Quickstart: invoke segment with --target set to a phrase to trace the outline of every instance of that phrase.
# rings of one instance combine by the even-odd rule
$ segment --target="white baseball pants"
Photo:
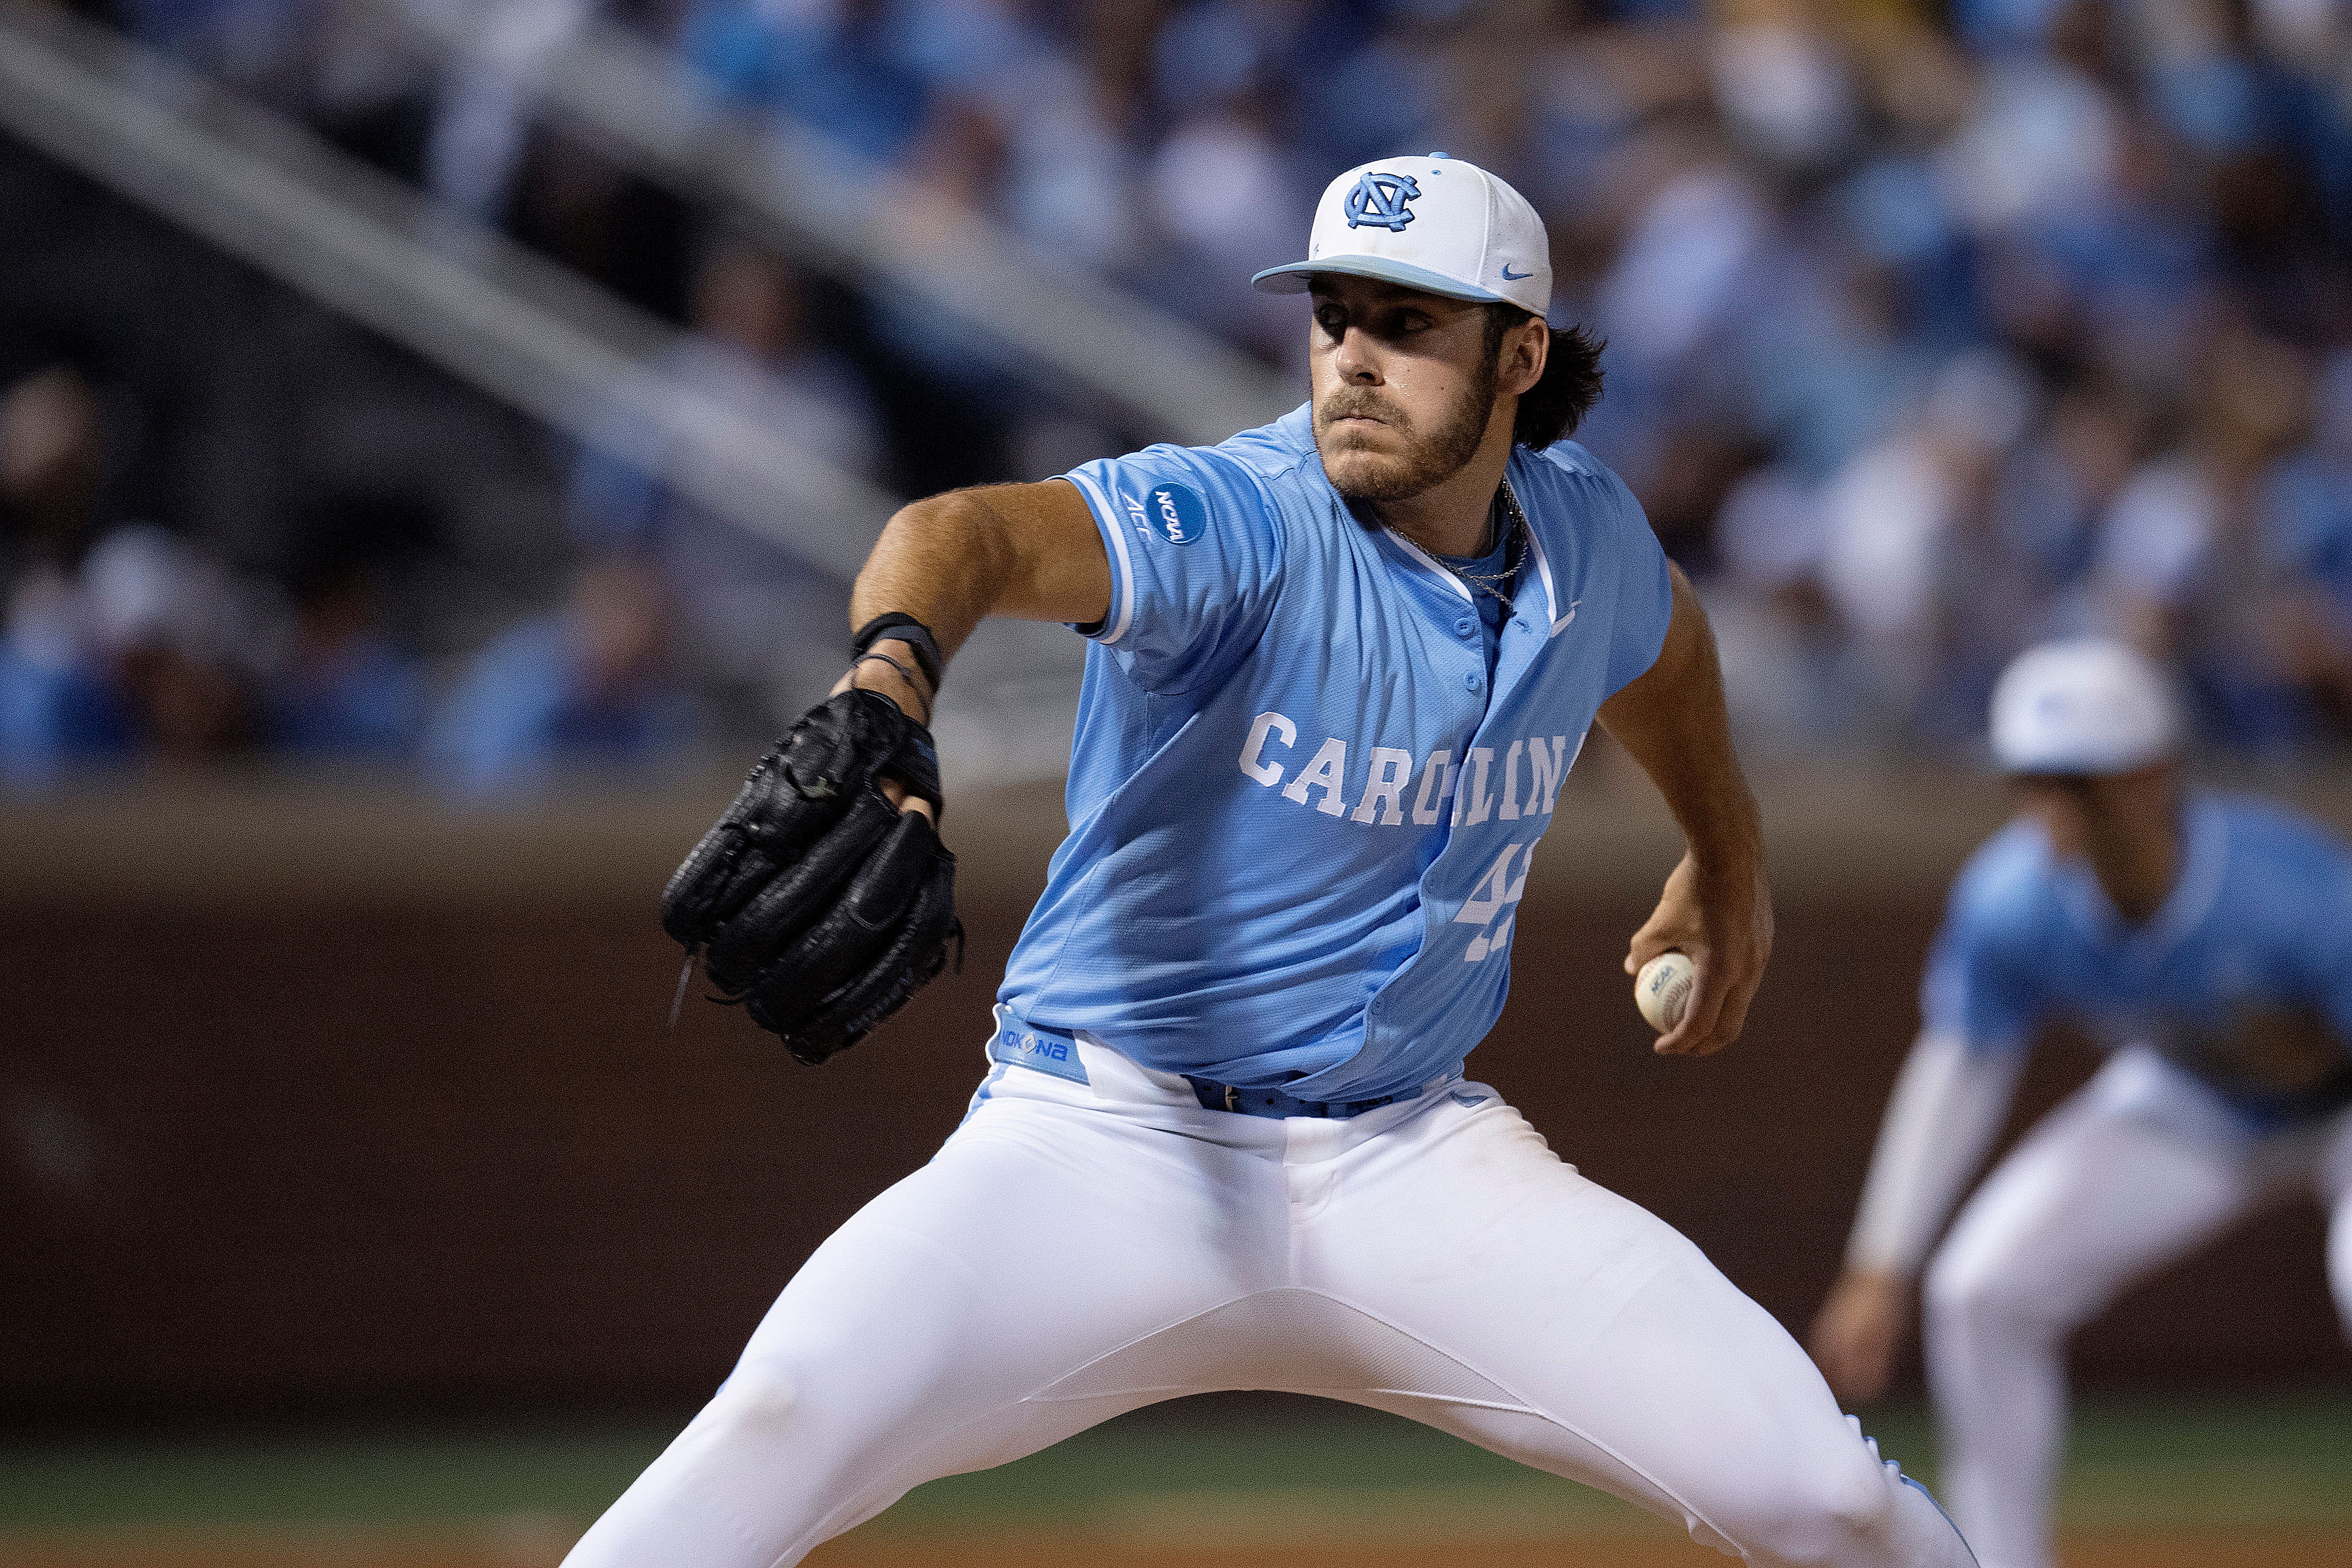
[[[2255,1137],[2196,1079],[2143,1049],[2120,1052],[2089,1084],[2037,1126],[1997,1168],[1967,1205],[1929,1268],[1925,1288],[1928,1370],[1944,1442],[1946,1495],[1984,1568],[2052,1568],[2052,1500],[2066,1428],[2065,1341],[2129,1286],[2199,1247],[2263,1204],[2298,1187],[2315,1191],[2331,1212],[2327,1269],[2339,1313],[2352,1326],[2352,1114],[2267,1137]]]
[[[1255,1388],[1315,1394],[1401,1414],[1640,1504],[1748,1563],[1874,1568],[1968,1568],[1968,1550],[1930,1499],[1877,1459],[1796,1343],[1667,1225],[1576,1173],[1489,1088],[1458,1080],[1350,1120],[1270,1119],[1202,1110],[1189,1086],[1089,1041],[1078,1047],[1089,1083],[998,1066],[965,1121],[930,1163],[878,1196],[820,1247],[781,1295],[716,1397],[573,1550],[568,1568],[781,1568],[878,1512],[920,1481],[1006,1463],[1137,1406],[1195,1392]]]

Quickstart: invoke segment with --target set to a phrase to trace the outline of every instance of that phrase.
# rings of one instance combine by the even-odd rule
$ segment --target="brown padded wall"
[[[117,859],[71,871],[106,816],[17,818],[0,889],[0,1419],[589,1410],[691,1402],[709,1391],[793,1265],[880,1186],[920,1164],[956,1122],[978,1076],[991,992],[1043,868],[1034,825],[967,858],[968,959],[878,1037],[821,1070],[794,1067],[734,1012],[691,1000],[675,1034],[663,1026],[677,959],[651,918],[661,874],[710,804],[698,798],[613,829],[509,821],[457,828],[323,827],[247,877],[237,835],[274,841],[267,803],[232,830],[195,805],[163,872]],[[1832,1275],[1883,1100],[1914,1028],[1916,968],[1949,868],[1988,818],[1924,831],[1918,862],[1898,877],[1811,864],[1804,842],[1784,855],[1780,952],[1744,1041],[1712,1061],[1654,1058],[1617,963],[1671,850],[1652,822],[1592,846],[1556,832],[1523,911],[1510,1007],[1473,1070],[1513,1098],[1568,1160],[1678,1226],[1782,1321],[1801,1327]],[[2077,1363],[2090,1385],[2352,1382],[2325,1292],[2317,1215],[2307,1205],[2277,1214],[2126,1300],[2084,1336]],[[2034,1069],[2022,1115],[2081,1079],[2089,1058],[2053,1048]]]

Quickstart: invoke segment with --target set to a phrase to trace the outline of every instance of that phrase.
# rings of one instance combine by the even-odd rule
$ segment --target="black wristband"
[[[922,622],[904,613],[891,612],[876,616],[858,628],[853,637],[853,656],[863,657],[876,642],[887,638],[903,642],[912,650],[917,663],[936,694],[941,684],[944,661],[933,633]]]

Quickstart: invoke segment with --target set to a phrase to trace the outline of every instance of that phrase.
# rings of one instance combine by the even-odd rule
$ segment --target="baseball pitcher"
[[[1317,207],[1307,260],[1258,276],[1260,289],[1311,295],[1312,402],[1213,448],[1157,447],[1044,482],[950,493],[909,506],[890,523],[855,587],[857,658],[836,693],[771,753],[671,885],[668,928],[802,1059],[818,1060],[869,1030],[941,963],[956,931],[925,721],[949,657],[984,615],[1066,622],[1090,641],[1067,791],[1068,833],[1006,972],[971,1111],[935,1158],[847,1222],[789,1283],[716,1398],[576,1547],[572,1568],[780,1568],[933,1478],[1004,1463],[1141,1405],[1209,1389],[1297,1390],[1395,1412],[1633,1500],[1749,1563],[1963,1568],[1969,1552],[1931,1500],[1876,1458],[1796,1343],[1669,1226],[1565,1165],[1497,1092],[1462,1073],[1505,1001],[1517,903],[1583,737],[1597,718],[1649,772],[1689,847],[1630,950],[1628,970],[1671,948],[1696,960],[1695,991],[1658,1050],[1704,1056],[1737,1037],[1771,944],[1757,812],[1731,751],[1709,630],[1622,483],[1564,436],[1600,391],[1593,345],[1547,325],[1550,274],[1543,226],[1518,194],[1478,167],[1439,155],[1384,160],[1339,176]]]

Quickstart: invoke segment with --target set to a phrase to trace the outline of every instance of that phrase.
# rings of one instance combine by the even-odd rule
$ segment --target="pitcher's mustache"
[[[1318,409],[1318,417],[1325,422],[1362,416],[1375,417],[1402,429],[1407,427],[1408,421],[1401,409],[1367,390],[1351,389],[1336,393],[1326,399]]]

